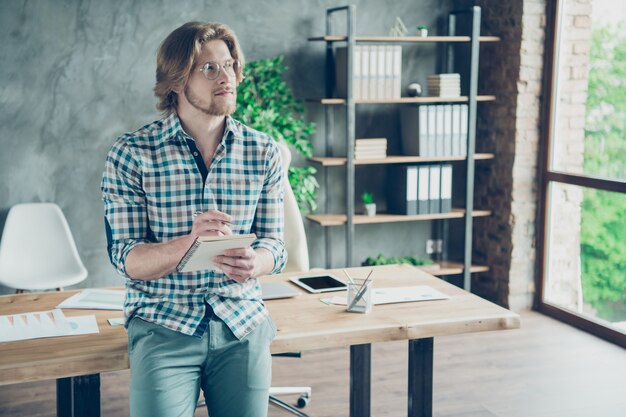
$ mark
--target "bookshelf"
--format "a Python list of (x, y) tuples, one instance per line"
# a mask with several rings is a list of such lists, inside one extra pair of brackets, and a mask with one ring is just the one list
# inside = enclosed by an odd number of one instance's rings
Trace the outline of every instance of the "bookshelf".
[[(359, 265), (354, 258), (355, 225), (364, 225), (403, 222), (432, 221), (443, 222), (444, 227), (438, 227), (444, 235), (448, 234), (448, 219), (461, 219), (462, 227), (457, 222), (453, 227), (461, 230), (463, 237), (462, 262), (446, 260), (430, 267), (429, 272), (441, 276), (463, 274), (463, 288), (471, 290), (471, 273), (489, 271), (489, 266), (472, 264), (472, 231), (474, 218), (490, 216), (492, 211), (473, 208), (474, 186), (474, 165), (476, 161), (492, 160), (496, 156), (491, 153), (475, 153), (477, 103), (496, 101), (495, 95), (477, 95), (479, 44), (501, 41), (498, 36), (480, 36), (480, 8), (475, 6), (465, 10), (451, 12), (448, 16), (448, 35), (423, 37), (357, 36), (355, 23), (356, 6), (350, 5), (326, 9), (326, 35), (307, 39), (312, 42), (324, 42), (326, 47), (326, 97), (307, 100), (324, 106), (326, 131), (323, 156), (312, 157), (308, 160), (324, 168), (322, 192), (330, 189), (329, 170), (339, 166), (345, 169), (345, 213), (331, 213), (329, 199), (325, 199), (324, 213), (308, 215), (308, 220), (324, 228), (326, 255), (326, 267), (331, 267), (332, 244), (329, 229), (333, 227), (345, 227), (346, 265), (351, 266)], [(353, 68), (357, 44), (421, 44), (426, 43), (443, 43), (447, 48), (445, 56), (448, 72), (452, 72), (452, 53), (450, 48), (451, 44), (467, 44), (469, 48), (468, 69), (465, 81), (470, 86), (465, 96), (455, 97), (424, 96), (377, 99), (355, 99), (354, 92)], [(467, 128), (463, 140), (466, 150), (466, 156), (418, 156), (396, 155), (375, 159), (355, 159), (356, 106), (375, 104), (382, 105), (440, 104), (467, 103)], [(452, 168), (456, 171), (464, 168), (464, 207), (453, 208), (450, 212), (412, 215), (384, 214), (368, 216), (355, 213), (355, 166), (363, 166), (365, 170), (370, 165), (394, 165), (447, 162), (454, 161), (462, 165)], [(335, 46), (338, 42), (345, 46), (345, 72), (349, 75), (346, 80), (346, 98), (333, 97), (335, 79), (339, 76), (334, 65)], [(345, 12), (347, 36), (334, 36), (331, 16)], [(332, 109), (338, 107), (345, 113), (345, 131), (335, 139), (335, 123)], [(458, 36), (455, 32), (459, 15), (470, 21), (469, 35)], [(331, 144), (336, 140), (345, 141), (346, 156), (333, 156)]]

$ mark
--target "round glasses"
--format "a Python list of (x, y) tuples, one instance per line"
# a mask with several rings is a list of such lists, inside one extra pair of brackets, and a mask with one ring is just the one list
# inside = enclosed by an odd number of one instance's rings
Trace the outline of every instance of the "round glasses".
[(221, 70), (224, 70), (228, 75), (232, 76), (236, 76), (240, 69), (240, 64), (239, 60), (233, 59), (225, 61), (222, 65), (216, 62), (210, 61), (206, 63), (199, 68), (198, 67), (198, 71), (201, 71), (208, 80), (214, 80), (218, 78)]

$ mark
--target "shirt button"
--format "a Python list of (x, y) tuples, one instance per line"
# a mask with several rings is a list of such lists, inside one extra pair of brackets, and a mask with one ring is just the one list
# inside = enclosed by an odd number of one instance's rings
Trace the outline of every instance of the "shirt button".
[(198, 152), (194, 152), (193, 155), (197, 157), (198, 156)]

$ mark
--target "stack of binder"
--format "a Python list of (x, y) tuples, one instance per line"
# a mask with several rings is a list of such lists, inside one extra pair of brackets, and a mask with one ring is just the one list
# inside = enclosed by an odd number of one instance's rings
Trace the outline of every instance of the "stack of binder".
[[(355, 45), (354, 50), (352, 78), (353, 98), (359, 100), (399, 99), (401, 95), (402, 51), (401, 46), (385, 45)], [(347, 97), (347, 47), (338, 47), (336, 51), (335, 61), (336, 67), (336, 88), (338, 97)]]
[(371, 139), (355, 139), (355, 145), (354, 158), (363, 160), (364, 159), (379, 159), (386, 158), (387, 154), (387, 138), (373, 138)]
[(402, 150), (405, 155), (436, 157), (453, 156), (467, 156), (468, 104), (434, 104), (432, 105), (409, 105), (401, 107), (401, 126)]
[(390, 167), (389, 177), (388, 208), (388, 213), (407, 215), (426, 214), (447, 213), (451, 211), (452, 191), (452, 164), (424, 164), (422, 165), (406, 165)]
[(461, 95), (460, 82), (460, 74), (456, 73), (449, 73), (447, 74), (437, 74), (428, 76), (428, 91), (430, 96), (439, 97), (458, 97)]

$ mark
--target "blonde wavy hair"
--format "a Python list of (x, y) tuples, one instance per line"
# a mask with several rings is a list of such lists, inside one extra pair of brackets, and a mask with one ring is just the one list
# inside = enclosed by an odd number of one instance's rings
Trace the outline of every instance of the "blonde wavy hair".
[(183, 89), (187, 82), (197, 58), (200, 54), (203, 42), (214, 40), (224, 40), (233, 58), (239, 60), (240, 64), (236, 77), (238, 84), (243, 78), (244, 57), (235, 33), (226, 24), (207, 22), (188, 22), (176, 29), (167, 36), (160, 46), (157, 56), (156, 83), (154, 92), (158, 99), (157, 109), (168, 115), (176, 110), (178, 97), (175, 89)]

